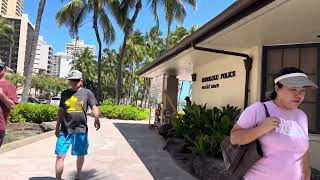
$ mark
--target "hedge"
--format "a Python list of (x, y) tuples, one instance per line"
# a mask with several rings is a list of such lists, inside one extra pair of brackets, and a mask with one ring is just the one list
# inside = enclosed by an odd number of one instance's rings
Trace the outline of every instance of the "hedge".
[[(13, 123), (20, 122), (27, 122), (38, 123), (56, 121), (57, 119), (58, 111), (59, 107), (50, 105), (42, 104), (18, 104), (15, 109), (10, 112), (9, 122)], [(100, 113), (101, 111), (102, 116), (111, 119), (134, 120), (144, 120), (148, 118), (149, 110), (146, 108), (141, 108), (133, 106), (122, 105), (118, 106), (108, 105), (104, 105), (99, 107)]]
[(12, 110), (10, 114), (9, 121), (9, 122), (13, 123), (18, 122), (27, 122), (38, 123), (56, 121), (57, 119), (58, 111), (59, 107), (57, 106), (48, 105), (44, 104), (18, 104), (15, 109)]
[(132, 120), (145, 120), (148, 118), (149, 110), (146, 108), (134, 107), (136, 106), (121, 105), (117, 106), (113, 105), (102, 105), (104, 106), (100, 106), (99, 109), (103, 117), (110, 119)]

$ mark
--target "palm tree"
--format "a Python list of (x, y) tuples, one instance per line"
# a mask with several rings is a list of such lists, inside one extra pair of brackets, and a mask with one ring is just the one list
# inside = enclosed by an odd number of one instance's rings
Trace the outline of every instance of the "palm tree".
[(59, 28), (63, 25), (64, 25), (69, 28), (69, 32), (72, 38), (75, 39), (74, 52), (73, 56), (73, 60), (72, 64), (75, 69), (74, 63), (75, 64), (77, 53), (77, 49), (76, 51), (77, 46), (77, 42), (79, 37), (78, 35), (79, 31), (79, 28), (84, 20), (86, 13), (87, 9), (82, 1), (72, 1), (59, 10), (56, 15), (56, 22)]
[(115, 89), (114, 84), (116, 84), (117, 75), (116, 77), (117, 72), (116, 68), (117, 66), (119, 54), (117, 53), (115, 49), (104, 49), (102, 68), (102, 72), (103, 95), (104, 97), (107, 96), (110, 98), (114, 98), (115, 96)]
[[(135, 0), (127, 0), (129, 1), (124, 1), (120, 6), (120, 11), (122, 15), (118, 17), (118, 21), (122, 27), (124, 32), (124, 37), (120, 52), (118, 65), (117, 72), (117, 78), (116, 97), (116, 104), (120, 104), (122, 79), (122, 69), (123, 59), (125, 55), (126, 47), (128, 38), (132, 31), (133, 27), (133, 26), (140, 11), (142, 6), (142, 4), (141, 0), (137, 0), (135, 3)], [(130, 9), (132, 9), (134, 3), (135, 5), (135, 10), (132, 17), (128, 19)]]
[(94, 80), (96, 76), (96, 64), (94, 60), (95, 57), (94, 56), (88, 47), (84, 49), (84, 50), (79, 56), (77, 60), (74, 65), (78, 70), (82, 72), (84, 77), (85, 81), (87, 80), (94, 81)]
[(165, 47), (164, 40), (161, 36), (162, 34), (157, 27), (152, 27), (149, 31), (145, 36), (146, 51), (147, 53), (146, 58), (146, 62), (144, 63), (149, 63), (155, 59), (161, 54), (165, 51)]
[(142, 61), (145, 56), (146, 52), (144, 37), (142, 36), (141, 32), (137, 31), (134, 31), (129, 37), (127, 43), (127, 48), (126, 59), (129, 59), (130, 69), (130, 78), (129, 82), (128, 99), (129, 100), (128, 103), (129, 104), (131, 103), (132, 95), (132, 87), (134, 76), (135, 69), (134, 68)]
[(4, 38), (8, 40), (12, 43), (14, 42), (14, 29), (12, 25), (4, 18), (0, 17), (0, 38)]
[(193, 26), (189, 29), (186, 28), (182, 26), (177, 25), (179, 26), (176, 26), (176, 30), (170, 34), (168, 42), (169, 42), (169, 47), (171, 47), (179, 43), (184, 39), (190, 35), (198, 29), (198, 27), (197, 26)]
[(29, 64), (24, 65), (27, 66), (26, 78), (25, 79), (23, 91), (21, 101), (22, 103), (26, 103), (27, 101), (29, 92), (31, 87), (32, 73), (34, 62), (35, 57), (36, 53), (36, 49), (40, 30), (40, 26), (43, 12), (45, 6), (46, 0), (40, 0), (39, 3), (38, 12), (36, 22), (35, 30), (33, 36), (31, 47), (31, 55)]
[(194, 10), (195, 8), (196, 10), (197, 2), (196, 0), (182, 0), (184, 1), (178, 0), (149, 0), (153, 9), (154, 16), (156, 20), (156, 22), (158, 22), (157, 9), (155, 8), (158, 8), (158, 4), (160, 4), (164, 9), (165, 14), (165, 18), (168, 24), (167, 31), (166, 45), (166, 49), (170, 48), (169, 47), (169, 39), (171, 26), (174, 20), (176, 20), (181, 23), (182, 23), (186, 15), (186, 9), (184, 3), (192, 6)]
[[(116, 1), (100, 0), (72, 0), (65, 6), (70, 6), (74, 9), (78, 9), (73, 11), (69, 11), (65, 10), (65, 14), (69, 14), (70, 15), (75, 12), (79, 12), (79, 16), (84, 17), (92, 14), (93, 29), (94, 29), (99, 48), (98, 55), (98, 83), (97, 98), (99, 102), (101, 101), (100, 97), (101, 89), (101, 80), (102, 48), (102, 44), (100, 34), (98, 28), (98, 22), (101, 26), (103, 31), (104, 42), (108, 43), (106, 44), (112, 43), (115, 39), (115, 32), (112, 24), (107, 13), (105, 11), (106, 6), (109, 6), (109, 10), (113, 11), (111, 12), (115, 14), (116, 14), (116, 10), (114, 8)], [(63, 7), (62, 10), (64, 9)]]
[[(117, 82), (116, 99), (116, 103), (119, 104), (120, 100), (120, 96), (122, 77), (122, 72), (121, 74), (123, 60), (126, 48), (126, 44), (128, 37), (132, 31), (132, 28), (135, 21), (140, 11), (142, 4), (141, 0), (129, 0), (123, 2), (120, 7), (122, 8), (121, 11), (126, 16), (120, 16), (122, 20), (125, 19), (125, 21), (119, 21), (122, 22), (126, 22), (122, 24), (119, 24), (123, 27), (124, 33), (124, 38), (123, 43), (121, 47), (118, 68), (118, 77)], [(170, 31), (170, 27), (172, 22), (174, 18), (181, 21), (184, 19), (186, 12), (185, 13), (185, 8), (183, 4), (180, 0), (148, 0), (155, 18), (158, 26), (158, 20), (157, 9), (159, 4), (164, 5), (166, 13), (166, 19), (167, 19), (170, 26), (169, 26), (168, 30)], [(128, 18), (128, 12), (132, 9), (132, 5), (135, 4), (135, 10), (133, 14), (132, 18)], [(191, 5), (195, 8), (196, 6), (196, 0), (185, 0), (183, 1)], [(169, 37), (169, 32), (168, 35)]]

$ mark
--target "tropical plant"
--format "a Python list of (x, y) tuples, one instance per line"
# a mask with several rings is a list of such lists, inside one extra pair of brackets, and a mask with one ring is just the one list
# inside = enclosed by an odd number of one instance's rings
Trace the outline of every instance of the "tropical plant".
[(12, 43), (14, 42), (14, 29), (13, 27), (8, 20), (2, 17), (0, 17), (0, 38), (4, 38), (8, 40)]
[(36, 53), (36, 49), (39, 35), (40, 31), (40, 27), (42, 16), (44, 9), (46, 1), (47, 0), (39, 0), (39, 4), (38, 11), (37, 15), (36, 22), (35, 30), (33, 34), (31, 48), (31, 54), (29, 63), (27, 63), (24, 65), (28, 67), (24, 69), (28, 70), (27, 71), (26, 74), (26, 78), (25, 78), (23, 91), (21, 101), (23, 103), (27, 102), (28, 96), (31, 86), (32, 74), (35, 57)]
[(17, 88), (22, 86), (23, 85), (24, 77), (17, 73), (7, 73), (5, 78), (17, 87)]
[(206, 105), (202, 106), (194, 104), (185, 108), (184, 110), (185, 114), (180, 116), (174, 121), (173, 125), (176, 130), (176, 135), (181, 138), (184, 138), (188, 148), (195, 154), (212, 156), (221, 157), (220, 143), (225, 136), (229, 135), (235, 121), (240, 114), (241, 110), (238, 108), (230, 105), (224, 106), (220, 109), (216, 107), (209, 109), (206, 108)]
[(167, 49), (169, 48), (169, 41), (171, 25), (172, 24), (174, 20), (176, 20), (181, 23), (182, 23), (186, 15), (186, 9), (184, 4), (183, 3), (183, 2), (187, 4), (192, 6), (195, 10), (197, 4), (196, 0), (187, 0), (183, 1), (177, 0), (162, 0), (156, 2), (160, 2), (164, 4), (163, 6), (165, 14), (165, 18), (168, 24), (167, 27), (166, 50)]
[(82, 72), (83, 76), (85, 80), (90, 80), (94, 81), (96, 77), (96, 67), (97, 69), (95, 58), (94, 60), (95, 56), (92, 53), (88, 47), (83, 50), (83, 51), (78, 57), (74, 64), (75, 67), (81, 72)]
[(132, 88), (133, 81), (137, 78), (135, 75), (135, 69), (144, 59), (146, 52), (144, 37), (142, 35), (139, 31), (134, 31), (129, 37), (127, 43), (127, 51), (125, 60), (128, 62), (130, 68), (129, 72), (130, 76), (129, 83), (129, 88), (127, 98), (128, 99), (127, 104), (131, 104), (132, 98)]
[[(141, 0), (136, 0), (138, 1), (132, 0), (128, 0), (130, 1), (123, 1), (123, 2), (120, 7), (121, 16), (118, 16), (118, 22), (123, 29), (124, 33), (123, 43), (122, 44), (120, 51), (118, 64), (117, 71), (117, 76), (116, 97), (116, 104), (120, 103), (121, 94), (122, 78), (122, 70), (123, 60), (125, 56), (125, 54), (127, 43), (128, 38), (131, 33), (133, 28), (133, 24), (134, 24), (141, 9), (142, 5), (142, 4)], [(134, 12), (131, 18), (129, 18), (130, 14), (130, 11), (134, 6), (135, 8)]]
[(59, 28), (63, 25), (64, 25), (69, 28), (69, 32), (71, 37), (76, 40), (75, 41), (73, 59), (72, 63), (74, 68), (75, 59), (77, 55), (77, 45), (79, 29), (85, 17), (85, 13), (86, 9), (81, 1), (75, 1), (74, 3), (70, 2), (57, 12), (56, 17), (56, 22)]
[(66, 89), (69, 86), (67, 81), (65, 79), (48, 75), (49, 74), (36, 74), (38, 75), (33, 75), (32, 80), (31, 87), (35, 89), (36, 92), (40, 91), (40, 96), (43, 96), (45, 92), (46, 93), (48, 94), (52, 93), (55, 95), (62, 92), (62, 90)]

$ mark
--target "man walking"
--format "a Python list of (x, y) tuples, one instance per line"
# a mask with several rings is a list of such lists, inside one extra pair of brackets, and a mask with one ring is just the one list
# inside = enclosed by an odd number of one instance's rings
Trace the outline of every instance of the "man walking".
[(2, 144), (4, 139), (5, 133), (5, 129), (10, 111), (10, 110), (14, 108), (17, 103), (18, 105), (18, 100), (15, 86), (9, 82), (5, 80), (5, 76), (6, 70), (5, 64), (0, 58), (0, 148)]
[(60, 180), (63, 172), (64, 164), (64, 160), (67, 152), (71, 144), (71, 153), (73, 156), (77, 156), (77, 161), (76, 165), (77, 171), (75, 179), (80, 179), (80, 175), (84, 162), (84, 155), (87, 155), (88, 145), (88, 132), (87, 119), (86, 112), (89, 105), (95, 118), (94, 122), (94, 126), (97, 131), (100, 127), (99, 115), (99, 111), (97, 107), (97, 101), (92, 92), (88, 89), (82, 88), (83, 82), (83, 78), (81, 72), (77, 70), (73, 70), (69, 72), (68, 79), (72, 89), (68, 89), (62, 92), (61, 97), (60, 106), (56, 128), (55, 133), (58, 138), (57, 140), (55, 154), (57, 154), (56, 163), (56, 179)]

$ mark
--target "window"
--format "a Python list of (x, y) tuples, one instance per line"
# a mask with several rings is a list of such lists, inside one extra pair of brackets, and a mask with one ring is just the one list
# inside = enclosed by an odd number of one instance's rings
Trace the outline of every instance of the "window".
[[(263, 64), (262, 77), (261, 100), (263, 101), (269, 99), (269, 95), (273, 90), (274, 83), (273, 82), (273, 78), (276, 74), (281, 68), (290, 66), (297, 67), (304, 71), (313, 82), (320, 84), (320, 43), (313, 43), (311, 44), (283, 45), (279, 46), (265, 46), (263, 49)], [(320, 95), (319, 90), (315, 89), (307, 89), (305, 98), (303, 102), (300, 107), (303, 111), (307, 114), (309, 122), (309, 133), (315, 133), (320, 134)]]

